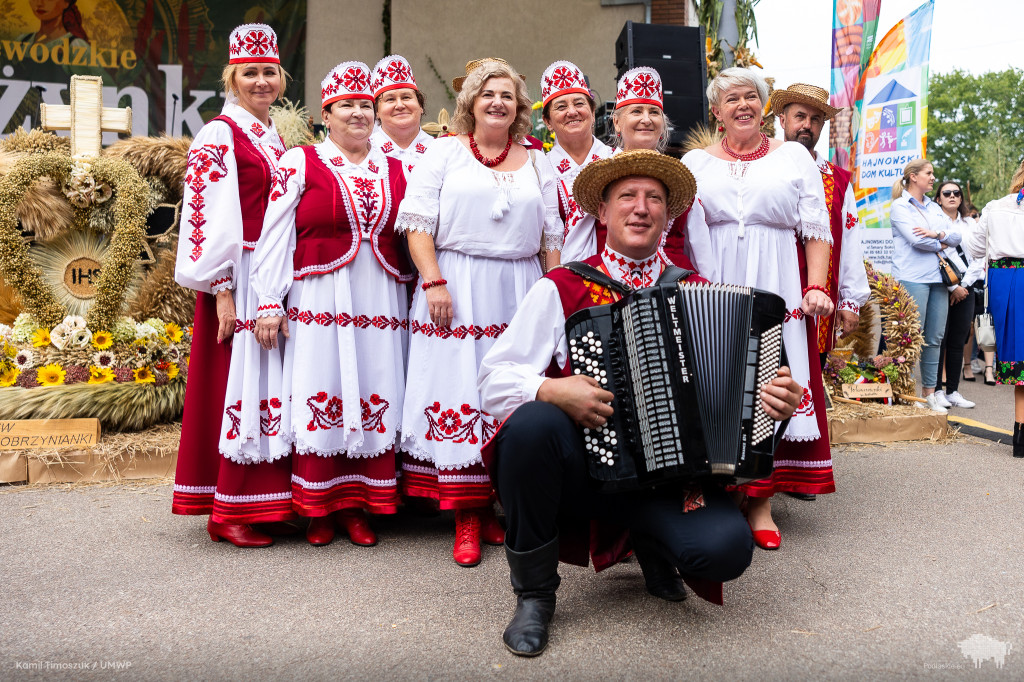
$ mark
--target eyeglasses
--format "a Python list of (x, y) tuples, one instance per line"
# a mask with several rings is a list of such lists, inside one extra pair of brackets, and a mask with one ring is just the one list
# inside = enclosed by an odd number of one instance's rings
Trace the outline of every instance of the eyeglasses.
[(957, 198), (961, 197), (961, 190), (943, 190), (941, 194), (946, 198), (953, 197), (957, 197)]

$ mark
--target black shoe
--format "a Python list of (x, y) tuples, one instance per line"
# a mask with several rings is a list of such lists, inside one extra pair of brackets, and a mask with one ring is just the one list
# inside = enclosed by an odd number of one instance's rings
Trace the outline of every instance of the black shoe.
[(816, 494), (811, 494), (795, 492), (785, 492), (786, 495), (799, 500), (808, 501), (812, 501), (816, 500)]
[(685, 587), (675, 566), (663, 556), (655, 541), (642, 535), (634, 533), (632, 537), (636, 557), (642, 571), (648, 593), (666, 601), (677, 602), (685, 600), (687, 596)]
[(994, 378), (994, 370), (993, 365), (985, 365), (985, 372), (984, 383), (987, 385), (996, 385), (996, 380), (994, 379), (990, 381), (988, 378), (989, 374), (989, 370), (992, 370), (992, 374)]
[(1024, 458), (1024, 423), (1019, 422), (1015, 422), (1014, 426), (1013, 447), (1013, 457), (1018, 458)]
[(548, 627), (554, 611), (556, 602), (556, 591), (560, 583), (560, 578), (557, 572), (558, 562), (558, 538), (539, 548), (526, 552), (515, 552), (505, 545), (506, 556), (509, 564), (511, 584), (517, 597), (516, 612), (502, 635), (507, 650), (516, 655), (530, 657), (541, 655), (548, 643)]

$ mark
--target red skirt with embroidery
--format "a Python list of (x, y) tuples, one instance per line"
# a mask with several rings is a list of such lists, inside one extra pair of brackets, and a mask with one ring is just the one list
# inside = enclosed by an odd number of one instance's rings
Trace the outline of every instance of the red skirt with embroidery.
[(402, 473), (400, 483), (400, 490), (403, 496), (435, 499), (442, 510), (477, 508), (491, 505), (495, 499), (489, 476), (482, 462), (471, 464), (461, 469), (439, 471), (428, 461), (419, 460), (406, 453), (402, 453)]
[(199, 292), (197, 299), (189, 371), (172, 503), (172, 513), (187, 515), (212, 514), (213, 522), (235, 524), (262, 523), (294, 519), (291, 500), (291, 463), (287, 457), (271, 462), (255, 464), (239, 464), (221, 455), (218, 446), (232, 346), (216, 342), (218, 326), (215, 296)]
[(342, 509), (359, 508), (375, 514), (391, 514), (396, 513), (399, 501), (394, 450), (389, 450), (384, 453), (373, 457), (348, 457), (344, 453), (326, 457), (315, 454), (292, 453), (292, 504), (298, 514), (308, 517), (320, 517)]

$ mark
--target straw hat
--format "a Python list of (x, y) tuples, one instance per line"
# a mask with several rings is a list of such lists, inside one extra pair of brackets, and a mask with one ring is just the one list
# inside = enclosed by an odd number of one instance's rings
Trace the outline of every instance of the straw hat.
[(792, 102), (801, 103), (817, 109), (823, 112), (827, 121), (831, 119), (842, 110), (829, 105), (829, 94), (827, 90), (816, 86), (805, 84), (797, 83), (790, 85), (786, 90), (776, 90), (772, 92), (770, 100), (773, 113), (777, 116), (783, 115), (785, 107)]
[(634, 150), (619, 153), (613, 156), (595, 161), (585, 166), (576, 179), (573, 186), (573, 198), (586, 213), (596, 216), (605, 188), (611, 183), (621, 178), (633, 176), (651, 177), (660, 180), (668, 190), (667, 212), (669, 221), (682, 214), (691, 204), (696, 192), (696, 181), (689, 169), (679, 160), (652, 150)]
[[(465, 78), (475, 70), (486, 63), (491, 62), (497, 62), (506, 66), (512, 69), (511, 65), (506, 60), (499, 58), (492, 58), (491, 57), (468, 61), (465, 68), (466, 75), (454, 78), (452, 82), (452, 85), (455, 92), (461, 92)], [(525, 78), (522, 74), (518, 74), (519, 78), (525, 82)]]

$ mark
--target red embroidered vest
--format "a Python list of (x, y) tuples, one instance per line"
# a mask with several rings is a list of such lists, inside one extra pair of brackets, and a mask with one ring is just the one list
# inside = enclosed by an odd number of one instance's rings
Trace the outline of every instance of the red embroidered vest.
[[(828, 283), (829, 295), (834, 305), (839, 306), (838, 281), (841, 258), (844, 224), (843, 208), (846, 191), (852, 178), (851, 173), (828, 162), (832, 171), (831, 175), (822, 172), (823, 180), (833, 242), (829, 259), (829, 279)], [(831, 317), (818, 317), (818, 346), (821, 353), (829, 352), (834, 346), (835, 326), (838, 310)]]
[(232, 132), (238, 176), (239, 195), (243, 228), (243, 248), (249, 250), (254, 249), (261, 233), (271, 187), (272, 169), (264, 156), (249, 139), (247, 134), (229, 117), (221, 115), (211, 120), (223, 121), (228, 124)]
[[(313, 146), (302, 146), (306, 159), (305, 188), (296, 211), (296, 246), (293, 259), (296, 280), (307, 276), (328, 273), (345, 266), (355, 258), (362, 242), (359, 224), (352, 225), (351, 216), (355, 215), (357, 199), (341, 189), (332, 171), (323, 164)], [(387, 175), (381, 178), (388, 189), (380, 192), (380, 181), (373, 183), (378, 192), (367, 200), (384, 202), (380, 217), (372, 231), (369, 241), (375, 256), (383, 268), (398, 281), (407, 282), (415, 278), (415, 273), (408, 255), (405, 241), (394, 230), (395, 219), (406, 188), (406, 182), (400, 161), (387, 156)]]

